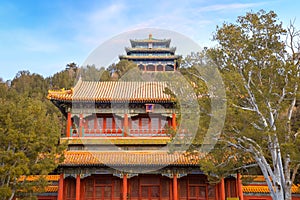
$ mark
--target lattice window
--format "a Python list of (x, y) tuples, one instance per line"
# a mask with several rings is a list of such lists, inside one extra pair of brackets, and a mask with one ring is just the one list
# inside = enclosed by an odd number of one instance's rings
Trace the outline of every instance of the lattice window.
[(141, 119), (141, 125), (140, 129), (148, 129), (149, 127), (149, 118), (144, 118), (146, 117), (142, 118)]
[(155, 117), (151, 118), (151, 128), (154, 129), (159, 129), (162, 128), (158, 125), (160, 125), (159, 122), (159, 118), (153, 118)]
[(76, 196), (76, 180), (73, 178), (66, 178), (65, 181), (65, 196), (66, 200), (75, 200)]
[(94, 119), (88, 119), (88, 128), (90, 129), (94, 129)]
[(97, 118), (98, 126), (99, 129), (103, 129), (103, 120), (104, 122), (103, 118)]
[(170, 197), (170, 179), (166, 178), (162, 178), (161, 181), (161, 187), (162, 189), (161, 194), (163, 198), (166, 197), (166, 198)]
[(118, 117), (114, 116), (115, 124), (115, 128), (118, 129), (122, 129), (123, 127), (123, 120), (122, 120)]
[(113, 129), (113, 118), (111, 117), (107, 117), (106, 120), (106, 129)]
[(225, 193), (226, 197), (237, 197), (236, 187), (236, 183), (235, 179), (227, 179), (225, 182)]
[(216, 186), (214, 185), (208, 185), (208, 200), (215, 200), (216, 198)]
[(164, 69), (163, 65), (158, 65), (157, 67), (157, 71), (164, 71)]
[(114, 185), (113, 192), (114, 192), (113, 197), (116, 199), (121, 199), (122, 197), (122, 190), (121, 179), (114, 179), (113, 182), (113, 187)]
[(119, 179), (115, 179), (109, 176), (96, 176), (94, 177), (90, 177), (86, 179), (83, 183), (85, 184), (84, 189), (85, 187), (84, 194), (85, 200), (96, 200), (94, 199), (101, 200), (110, 200), (114, 198), (119, 199), (120, 199), (121, 190), (119, 189), (121, 188), (120, 181)]
[(181, 200), (183, 200), (187, 199), (187, 180), (186, 178), (182, 178), (178, 180), (178, 184), (179, 196)]
[(139, 119), (138, 118), (134, 118), (132, 119), (131, 120), (131, 128), (134, 129), (139, 129)]
[(93, 196), (94, 192), (94, 181), (93, 179), (89, 179), (85, 181), (85, 198), (93, 198), (94, 194)]
[(130, 179), (130, 199), (137, 199), (139, 195), (139, 182), (138, 177), (134, 177)]

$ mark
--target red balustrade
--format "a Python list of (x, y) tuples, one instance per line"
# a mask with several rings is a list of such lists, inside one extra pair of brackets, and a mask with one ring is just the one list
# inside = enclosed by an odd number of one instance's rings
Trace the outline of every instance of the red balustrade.
[[(71, 137), (102, 137), (100, 136), (107, 137), (124, 137), (124, 129), (87, 129), (83, 128), (79, 129), (72, 129), (71, 127), (70, 132)], [(128, 132), (126, 136), (131, 137), (164, 137), (169, 136), (167, 133), (165, 129), (128, 129)]]

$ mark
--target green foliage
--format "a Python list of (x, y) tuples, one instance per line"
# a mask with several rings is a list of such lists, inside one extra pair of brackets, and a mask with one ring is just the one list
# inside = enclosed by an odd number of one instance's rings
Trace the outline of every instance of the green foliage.
[(69, 89), (73, 87), (75, 83), (76, 77), (77, 79), (79, 69), (77, 65), (74, 63), (69, 63), (71, 64), (67, 64), (66, 69), (60, 72), (55, 73), (53, 76), (46, 79), (48, 83), (51, 87), (50, 89), (63, 89), (61, 88)]
[(239, 150), (231, 147), (222, 142), (219, 142), (209, 154), (208, 154), (200, 161), (201, 169), (204, 173), (208, 175), (208, 180), (212, 183), (217, 183), (219, 182), (221, 178), (234, 174), (238, 171), (243, 171), (243, 168), (240, 167), (246, 164), (251, 164), (255, 161), (251, 158), (251, 155), (247, 153), (242, 152)]
[(20, 182), (19, 179), (22, 175), (45, 175), (54, 170), (57, 165), (61, 160), (59, 155), (62, 153), (63, 148), (58, 146), (60, 134), (60, 128), (58, 118), (54, 113), (47, 113), (47, 109), (45, 104), (39, 100), (19, 95), (12, 89), (7, 92), (14, 94), (7, 98), (0, 98), (0, 166), (0, 187), (4, 188), (8, 188), (18, 194), (20, 188), (25, 188), (28, 184), (25, 182)]
[[(54, 170), (63, 159), (62, 155), (65, 145), (59, 145), (59, 139), (65, 127), (65, 120), (56, 107), (46, 99), (48, 89), (59, 89), (64, 88), (68, 89), (74, 86), (76, 78), (80, 75), (85, 78), (92, 80), (110, 81), (116, 79), (110, 75), (115, 72), (118, 78), (124, 75), (130, 69), (137, 68), (135, 64), (127, 61), (121, 61), (121, 62), (111, 66), (109, 70), (102, 68), (98, 69), (94, 66), (89, 66), (79, 69), (75, 63), (67, 64), (66, 69), (53, 75), (45, 79), (41, 76), (37, 74), (32, 74), (28, 71), (19, 71), (10, 84), (0, 81), (0, 178), (0, 199), (6, 200), (13, 196), (17, 196), (23, 199), (36, 199), (37, 192), (42, 192), (48, 183), (42, 175), (46, 175)], [(22, 177), (31, 175), (40, 175), (41, 178), (34, 181), (28, 181)]]
[(32, 74), (28, 71), (19, 71), (11, 83), (11, 87), (14, 88), (17, 93), (22, 94), (29, 97), (36, 98), (40, 98), (40, 99), (44, 98), (47, 94), (48, 85), (42, 76), (37, 74)]
[(80, 73), (80, 77), (85, 81), (109, 81), (110, 79), (110, 75), (108, 71), (103, 68), (97, 69), (94, 65), (90, 66), (89, 65), (85, 67), (81, 67), (79, 71)]
[(33, 199), (37, 191), (41, 191), (48, 182), (41, 179), (34, 181), (30, 181), (22, 180), (20, 177), (32, 175), (46, 175), (54, 170), (59, 162), (63, 160), (62, 152), (65, 146), (59, 146), (59, 139), (62, 127), (61, 124), (61, 114), (46, 98), (47, 90), (49, 85), (45, 79), (41, 76), (36, 74), (32, 74), (27, 71), (20, 71), (9, 85), (5, 83), (0, 83), (0, 175), (0, 199), (8, 199), (12, 196), (21, 196), (25, 194), (27, 199)]
[[(133, 74), (133, 73), (129, 71), (132, 70), (137, 69), (137, 65), (134, 62), (126, 60), (122, 60), (117, 63), (118, 64), (113, 64), (109, 66), (107, 70), (109, 71), (112, 76), (112, 80), (117, 80), (123, 77), (124, 80), (124, 77), (122, 76), (126, 75), (127, 72), (129, 72), (126, 77), (129, 78), (128, 76)], [(133, 76), (132, 78), (134, 78)]]
[[(271, 194), (273, 198), (278, 199), (289, 198), (291, 174), (295, 173), (296, 167), (300, 161), (299, 140), (297, 132), (299, 128), (296, 118), (295, 103), (298, 97), (299, 73), (299, 64), (298, 57), (290, 54), (287, 48), (291, 48), (290, 52), (295, 52), (295, 45), (298, 31), (289, 32), (283, 28), (281, 23), (277, 21), (277, 16), (273, 11), (267, 12), (262, 10), (256, 13), (248, 13), (244, 16), (238, 17), (237, 22), (229, 24), (225, 23), (217, 29), (214, 39), (220, 44), (214, 48), (208, 49), (206, 53), (210, 56), (219, 68), (226, 86), (227, 104), (227, 113), (225, 125), (219, 145), (224, 147), (231, 146), (228, 150), (221, 148), (230, 154), (235, 154), (235, 157), (239, 158), (246, 153), (252, 156), (252, 160), (261, 161), (257, 163), (265, 176), (270, 182), (268, 183), (271, 191), (276, 181), (286, 190), (285, 194), (279, 192)], [(244, 163), (239, 161), (234, 164), (234, 166), (228, 165), (228, 172), (232, 168), (239, 169), (243, 169), (247, 162)], [(222, 175), (227, 173), (221, 167), (212, 173)], [(287, 32), (294, 43), (288, 45), (285, 40)], [(215, 165), (213, 160), (208, 163), (200, 163), (208, 168)], [(217, 162), (218, 156), (223, 152), (210, 152)], [(268, 170), (269, 165), (274, 171)], [(272, 180), (268, 179), (271, 175)], [(236, 150), (232, 150), (233, 146)], [(221, 160), (220, 163), (225, 162)]]

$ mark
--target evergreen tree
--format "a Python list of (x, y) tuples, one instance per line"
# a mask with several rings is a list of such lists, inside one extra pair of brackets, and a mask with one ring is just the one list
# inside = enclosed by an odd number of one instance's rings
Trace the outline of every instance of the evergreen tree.
[[(297, 51), (299, 46), (298, 33), (292, 25), (286, 31), (278, 20), (276, 15), (273, 11), (267, 12), (262, 10), (256, 13), (248, 13), (244, 16), (238, 17), (237, 23), (224, 23), (221, 27), (217, 27), (217, 31), (214, 38), (219, 44), (214, 48), (210, 49), (206, 52), (218, 66), (226, 86), (227, 104), (227, 114), (225, 124), (220, 142), (210, 155), (211, 159), (202, 163), (202, 168), (208, 173), (223, 175), (234, 169), (242, 169), (246, 165), (254, 161), (259, 167), (266, 180), (271, 195), (274, 200), (291, 200), (291, 188), (300, 164), (299, 150), (300, 141), (298, 132), (299, 128), (291, 119), (295, 115), (299, 81), (299, 55)], [(228, 169), (223, 170), (226, 164)], [(248, 160), (243, 159), (245, 156)]]
[(27, 180), (21, 177), (33, 175), (46, 175), (54, 170), (63, 157), (61, 155), (63, 146), (58, 146), (59, 142), (60, 132), (59, 120), (55, 113), (49, 113), (47, 110), (47, 105), (38, 99), (28, 97), (18, 93), (14, 88), (10, 88), (1, 83), (1, 90), (5, 90), (5, 94), (1, 92), (0, 101), (0, 188), (0, 196), (2, 200), (11, 199), (16, 196), (29, 195), (33, 195), (34, 190), (42, 191), (45, 181), (41, 179), (33, 182), (25, 181)]

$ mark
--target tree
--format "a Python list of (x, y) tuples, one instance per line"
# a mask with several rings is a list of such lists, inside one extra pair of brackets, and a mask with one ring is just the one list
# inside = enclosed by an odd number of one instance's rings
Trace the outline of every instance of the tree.
[(111, 77), (110, 76), (109, 72), (105, 69), (103, 67), (99, 68), (99, 69), (94, 66), (96, 65), (86, 65), (88, 66), (82, 67), (80, 69), (80, 74), (79, 76), (85, 81), (109, 81)]
[(35, 98), (44, 99), (47, 94), (48, 85), (44, 78), (41, 75), (33, 73), (32, 75), (29, 71), (19, 71), (11, 82), (11, 87), (15, 89), (18, 93), (26, 95), (26, 96)]
[[(132, 70), (137, 69), (137, 65), (134, 62), (126, 60), (122, 60), (117, 63), (118, 64), (113, 64), (109, 66), (107, 70), (109, 71), (112, 77), (112, 80), (117, 80), (119, 79), (129, 71)], [(138, 70), (134, 70), (136, 71)]]
[[(6, 200), (10, 200), (17, 196), (33, 196), (38, 191), (43, 191), (46, 182), (43, 177), (54, 170), (63, 157), (61, 155), (64, 146), (58, 146), (59, 143), (60, 131), (59, 119), (55, 112), (49, 112), (47, 105), (41, 99), (29, 97), (24, 93), (18, 94), (19, 92), (14, 87), (8, 87), (5, 83), (0, 84), (1, 91), (5, 91), (4, 95), (0, 95), (0, 199)], [(27, 181), (26, 177), (31, 175), (40, 175), (41, 179), (31, 182)]]
[(221, 140), (223, 147), (234, 148), (236, 152), (242, 153), (246, 153), (256, 162), (265, 178), (270, 191), (271, 197), (275, 200), (291, 200), (291, 187), (300, 164), (300, 151), (299, 147), (300, 141), (298, 131), (299, 127), (292, 123), (298, 96), (299, 72), (299, 55), (297, 51), (299, 49), (298, 38), (299, 34), (292, 25), (286, 30), (282, 26), (278, 21), (277, 16), (273, 11), (267, 12), (261, 10), (256, 13), (248, 13), (244, 16), (238, 17), (237, 23), (224, 23), (221, 27), (217, 27), (217, 31), (214, 38), (219, 44), (214, 48), (208, 49), (207, 52), (215, 62), (223, 76), (226, 87), (227, 100), (228, 106), (225, 127), (222, 134)]
[(67, 64), (65, 70), (55, 73), (52, 77), (48, 77), (47, 80), (51, 86), (52, 89), (59, 89), (64, 88), (69, 89), (74, 86), (76, 78), (77, 78), (78, 74), (79, 68), (76, 63), (72, 62), (72, 63)]

